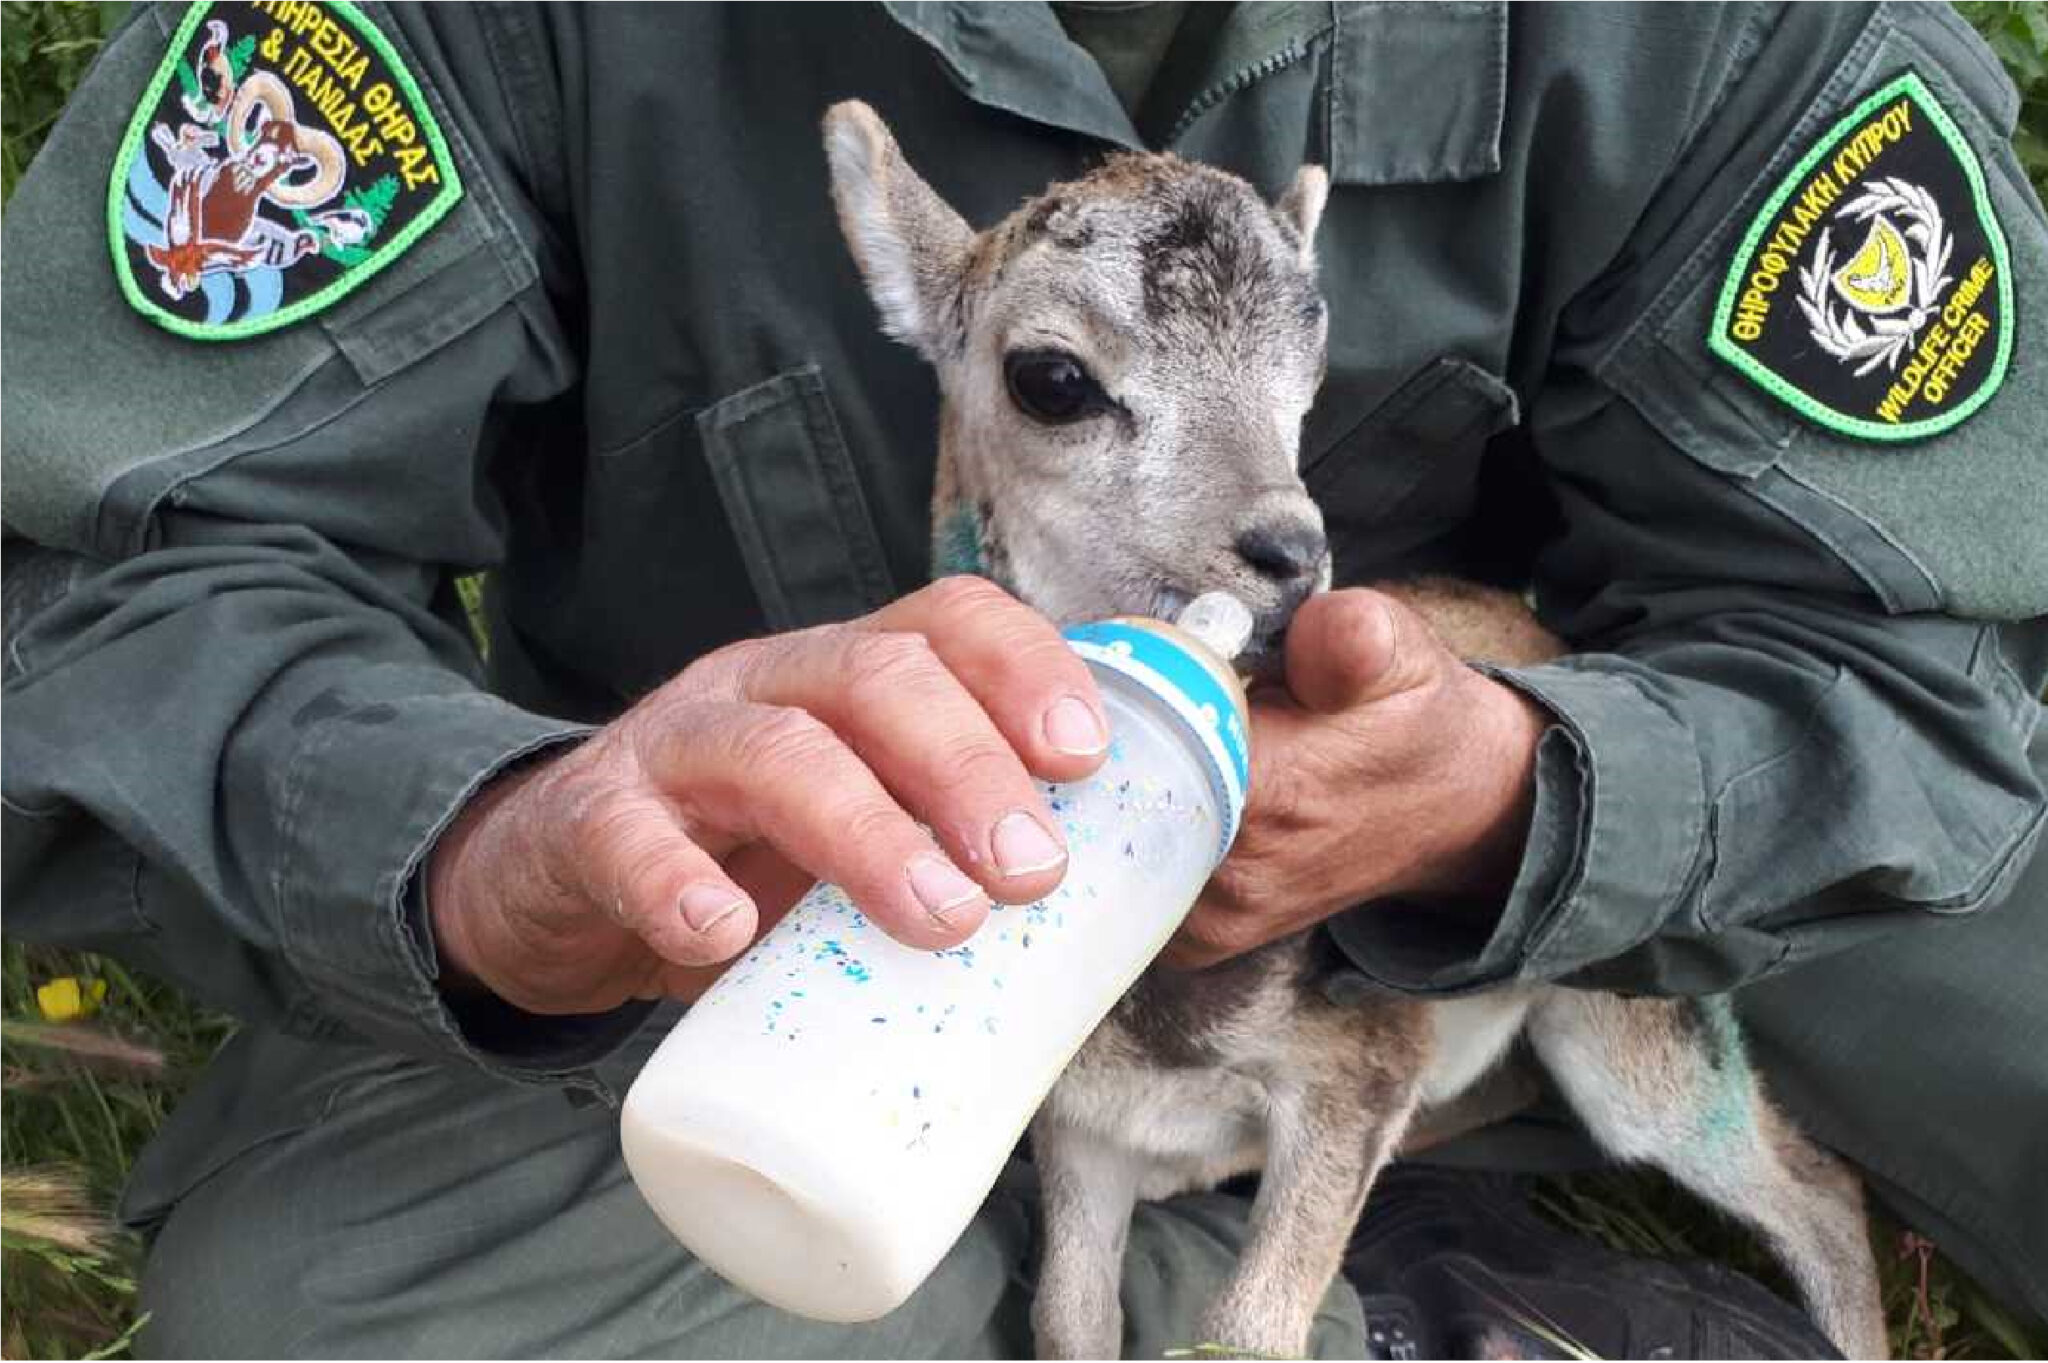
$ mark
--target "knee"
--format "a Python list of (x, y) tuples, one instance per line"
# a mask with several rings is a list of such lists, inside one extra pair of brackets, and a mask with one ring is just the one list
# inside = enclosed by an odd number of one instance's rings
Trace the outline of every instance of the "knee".
[(236, 1358), (334, 1354), (309, 1335), (303, 1267), (246, 1214), (196, 1195), (181, 1202), (152, 1244), (140, 1283), (140, 1307), (147, 1317), (138, 1342), (140, 1356), (176, 1358)]

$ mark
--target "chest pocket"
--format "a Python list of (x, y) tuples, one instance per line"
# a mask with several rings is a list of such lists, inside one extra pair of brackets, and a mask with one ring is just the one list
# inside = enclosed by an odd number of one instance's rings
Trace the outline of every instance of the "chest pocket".
[(880, 607), (895, 595), (883, 551), (818, 367), (811, 365), (775, 376), (732, 395), (706, 409), (696, 419), (703, 448), (768, 626), (778, 631), (846, 620)]
[(1418, 550), (1448, 534), (1471, 515), (1477, 494), (1481, 461), (1489, 439), (1519, 422), (1519, 405), (1512, 389), (1492, 372), (1448, 354), (1430, 362), (1375, 405), (1360, 391), (1365, 384), (1333, 377), (1316, 405), (1304, 436), (1304, 482), (1324, 513), (1339, 586), (1411, 567)]
[[(1673, 444), (1799, 525), (1856, 573), (1891, 612), (1942, 610), (1994, 618), (2021, 618), (2048, 609), (2048, 539), (2039, 529), (2048, 509), (2048, 486), (2039, 459), (2040, 392), (2048, 391), (2048, 366), (2039, 319), (2048, 314), (2048, 227), (2007, 142), (2016, 110), (2012, 92), (1953, 15), (1915, 10), (1909, 24), (1879, 14), (1820, 93), (1780, 135), (1767, 164), (1737, 163), (1703, 198), (1736, 206), (1688, 255), (1640, 322), (1596, 370)], [(1918, 441), (1886, 444), (1835, 433), (1810, 423), (1707, 350), (1722, 280), (1768, 193), (1791, 173), (1794, 161), (1869, 92), (1908, 70), (1920, 76), (1981, 163), (1986, 200), (2007, 240), (2014, 276), (2012, 361), (2001, 390), (1981, 410), (1946, 432)]]

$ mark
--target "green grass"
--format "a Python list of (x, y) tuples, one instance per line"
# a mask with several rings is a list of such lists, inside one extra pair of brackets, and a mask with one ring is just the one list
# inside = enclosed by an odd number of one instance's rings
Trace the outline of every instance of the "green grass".
[(69, 93), (84, 73), (122, 7), (79, 3), (28, 3), (12, 0), (0, 5), (0, 122), (0, 197), (9, 197), (62, 108)]
[[(171, 990), (103, 958), (7, 942), (0, 957), (0, 988), (7, 1024), (0, 1032), (6, 1099), (0, 1107), (0, 1160), (4, 1160), (4, 1193), (0, 1193), (0, 1272), (4, 1272), (4, 1297), (0, 1297), (0, 1349), (8, 1358), (124, 1356), (135, 1321), (134, 1278), (140, 1264), (140, 1245), (111, 1224), (110, 1211), (135, 1153), (160, 1124), (182, 1087), (227, 1036), (229, 1022), (195, 1007)], [(36, 987), (64, 977), (105, 981), (107, 997), (95, 1018), (58, 1026), (40, 1025)]]
[[(0, 1108), (0, 1154), (5, 1164), (4, 1208), (0, 1208), (0, 1352), (9, 1357), (124, 1357), (137, 1329), (133, 1288), (141, 1247), (111, 1224), (110, 1209), (135, 1153), (163, 1118), (184, 1084), (229, 1032), (228, 1022), (106, 959), (6, 943), (0, 957), (6, 1101)], [(0, 3), (0, 197), (10, 195), (122, 6), (118, 5)], [(2048, 1356), (2048, 1330), (2024, 1324), (1989, 1300), (1918, 1237), (1881, 1224), (1878, 1239), (1896, 1356), (1919, 1358), (2019, 1358)], [(1603, 1175), (1552, 1183), (1546, 1202), (1551, 1214), (1622, 1249), (1714, 1257), (1773, 1281), (1777, 1271), (1753, 1240), (1653, 1176)], [(2018, 152), (2037, 187), (2048, 197), (2048, 2), (1961, 4), (2014, 74), (2024, 94)], [(98, 1018), (62, 1028), (37, 1028), (36, 986), (62, 976), (105, 980), (109, 993)]]

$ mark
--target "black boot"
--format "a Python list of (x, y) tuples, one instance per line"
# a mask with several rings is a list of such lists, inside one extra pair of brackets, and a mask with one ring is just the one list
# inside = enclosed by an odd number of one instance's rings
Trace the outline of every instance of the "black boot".
[(1665, 1261), (1617, 1252), (1541, 1220), (1529, 1205), (1530, 1181), (1514, 1176), (1403, 1164), (1389, 1166), (1376, 1184), (1344, 1261), (1344, 1274), (1362, 1296), (1374, 1355), (1387, 1358), (1835, 1359), (1841, 1354), (1802, 1312), (1746, 1276), (1707, 1261)]

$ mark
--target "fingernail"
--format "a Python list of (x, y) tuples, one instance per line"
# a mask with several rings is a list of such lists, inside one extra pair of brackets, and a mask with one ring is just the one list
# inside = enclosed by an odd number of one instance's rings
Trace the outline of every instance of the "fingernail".
[(680, 910), (685, 920), (692, 929), (700, 934), (707, 933), (746, 907), (746, 899), (735, 898), (730, 890), (713, 884), (696, 884), (685, 889), (680, 896)]
[(1095, 711), (1083, 701), (1075, 697), (1066, 697), (1054, 704), (1047, 712), (1044, 719), (1044, 730), (1049, 743), (1060, 752), (1072, 755), (1097, 755), (1108, 747), (1108, 736)]
[(908, 878), (914, 894), (929, 914), (942, 923), (947, 923), (953, 913), (984, 898), (983, 890), (943, 857), (932, 853), (915, 857), (908, 865)]
[(1067, 854), (1059, 843), (1038, 820), (1021, 809), (1004, 816), (995, 826), (992, 836), (992, 848), (995, 862), (1004, 875), (1012, 877), (1031, 874), (1050, 869), (1065, 862)]

